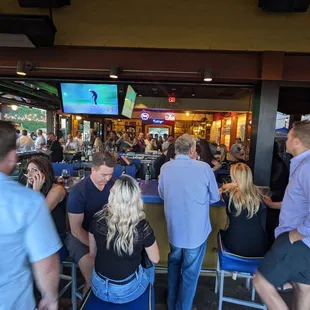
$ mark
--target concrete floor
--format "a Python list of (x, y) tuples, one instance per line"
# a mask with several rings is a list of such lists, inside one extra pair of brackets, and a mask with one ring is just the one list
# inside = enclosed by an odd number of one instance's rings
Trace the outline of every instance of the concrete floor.
[[(215, 278), (212, 276), (200, 276), (199, 282), (194, 301), (194, 304), (197, 310), (218, 310), (218, 296), (214, 292)], [(246, 300), (250, 300), (250, 295), (249, 291), (245, 288), (245, 279), (239, 279), (235, 280), (227, 277), (225, 280), (224, 295), (231, 297), (240, 298)], [(156, 274), (155, 290), (156, 298), (156, 310), (167, 310), (166, 304), (167, 292), (167, 274)], [(253, 309), (248, 307), (226, 303), (223, 303), (223, 310), (240, 310)], [(67, 297), (61, 299), (60, 304), (60, 310), (71, 310), (71, 305), (70, 296), (65, 296)], [(289, 306), (292, 298), (292, 293), (282, 293), (283, 297)], [(257, 302), (259, 299), (257, 296)]]

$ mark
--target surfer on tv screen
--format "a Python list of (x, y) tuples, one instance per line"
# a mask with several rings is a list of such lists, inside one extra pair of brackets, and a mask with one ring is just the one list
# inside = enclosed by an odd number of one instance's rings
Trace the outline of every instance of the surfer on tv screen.
[(90, 89), (89, 90), (89, 91), (92, 95), (92, 97), (94, 101), (94, 105), (97, 105), (97, 100), (98, 96), (96, 92), (94, 90)]

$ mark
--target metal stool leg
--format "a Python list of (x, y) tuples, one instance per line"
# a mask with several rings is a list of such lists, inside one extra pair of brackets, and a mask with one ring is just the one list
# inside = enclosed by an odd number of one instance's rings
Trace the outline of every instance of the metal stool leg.
[(249, 291), (250, 289), (251, 279), (249, 278), (247, 278), (246, 281), (246, 287)]
[(255, 301), (255, 288), (252, 282), (252, 289), (251, 300), (254, 301)]
[(71, 275), (72, 279), (71, 294), (72, 306), (72, 310), (77, 310), (77, 298), (76, 294), (77, 288), (77, 279), (76, 268), (76, 264), (72, 262), (71, 267)]
[(225, 271), (221, 270), (220, 275), (220, 286), (219, 297), (219, 301), (218, 310), (222, 310), (223, 297), (224, 285), (224, 272)]
[(216, 272), (215, 287), (215, 294), (216, 294), (218, 293), (218, 289), (219, 283), (218, 279), (220, 275), (219, 274), (220, 270), (219, 263), (219, 259), (217, 256), (217, 263)]

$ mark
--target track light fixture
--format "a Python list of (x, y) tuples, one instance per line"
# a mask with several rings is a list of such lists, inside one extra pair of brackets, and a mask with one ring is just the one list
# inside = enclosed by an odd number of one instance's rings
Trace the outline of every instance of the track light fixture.
[(202, 69), (200, 72), (200, 73), (202, 77), (205, 82), (211, 82), (212, 80), (212, 69), (210, 68), (205, 68), (207, 69)]
[(17, 69), (16, 71), (17, 75), (26, 76), (28, 72), (34, 70), (34, 64), (32, 62), (28, 61), (18, 61), (17, 65)]
[(116, 79), (118, 78), (120, 73), (121, 73), (121, 68), (118, 66), (114, 66), (110, 68), (110, 78)]

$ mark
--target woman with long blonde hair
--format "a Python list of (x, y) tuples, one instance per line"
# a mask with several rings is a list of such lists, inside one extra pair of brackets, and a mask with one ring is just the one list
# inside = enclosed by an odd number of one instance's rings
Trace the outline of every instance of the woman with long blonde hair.
[(263, 256), (267, 251), (269, 246), (268, 241), (268, 237), (266, 231), (266, 216), (267, 210), (263, 202), (264, 195), (263, 194), (262, 189), (253, 184), (253, 178), (251, 170), (246, 164), (238, 163), (231, 166), (230, 173), (232, 183), (224, 184), (221, 190), (223, 199), (227, 206), (226, 211), (229, 221), (228, 226), (222, 237), (223, 242), (230, 251), (235, 254), (248, 257), (258, 257)]
[(110, 192), (108, 203), (103, 209), (94, 216), (90, 229), (89, 239), (90, 255), (95, 261), (95, 265), (92, 273), (91, 282), (91, 286), (95, 295), (102, 300), (114, 303), (126, 303), (132, 301), (141, 296), (150, 284), (153, 284), (154, 278), (154, 268), (153, 264), (147, 268), (142, 267), (141, 263), (144, 251), (151, 262), (156, 264), (159, 260), (159, 251), (152, 228), (145, 219), (145, 214), (143, 211), (143, 203), (140, 188), (137, 182), (131, 177), (127, 175), (122, 175), (115, 183)]

